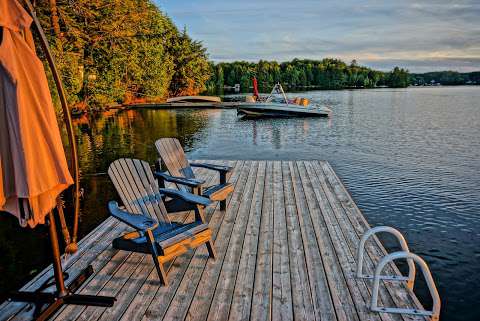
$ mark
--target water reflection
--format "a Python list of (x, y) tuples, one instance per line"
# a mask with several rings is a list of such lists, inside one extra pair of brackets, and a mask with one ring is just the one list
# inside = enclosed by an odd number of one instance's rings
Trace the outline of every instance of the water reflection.
[(156, 160), (156, 152), (154, 147), (155, 140), (162, 137), (177, 137), (188, 151), (191, 147), (195, 139), (201, 139), (201, 137), (194, 138), (196, 134), (207, 125), (208, 119), (213, 116), (205, 112), (188, 113), (190, 112), (179, 113), (169, 110), (126, 110), (117, 115), (113, 113), (86, 122), (82, 120), (77, 126), (77, 135), (79, 143), (79, 153), (82, 166), (82, 174), (88, 174), (97, 173), (106, 169), (111, 161), (120, 157), (134, 157), (152, 161)]
[[(208, 124), (209, 119), (216, 116), (215, 113), (200, 111), (193, 113), (186, 111), (181, 113), (165, 110), (128, 110), (119, 112), (114, 110), (97, 117), (83, 117), (75, 120), (75, 124), (81, 173), (81, 186), (84, 191), (84, 197), (81, 202), (79, 237), (83, 236), (104, 220), (108, 216), (106, 205), (108, 201), (118, 197), (106, 175), (108, 165), (114, 160), (121, 157), (134, 157), (144, 159), (153, 163), (157, 157), (153, 142), (160, 137), (178, 137), (187, 150), (191, 149), (195, 141), (204, 139), (200, 133)], [(16, 219), (10, 215), (1, 213), (0, 228), (0, 301), (5, 300), (7, 291), (13, 290), (21, 286), (50, 262), (48, 236), (46, 228), (41, 226), (33, 230), (20, 228)]]

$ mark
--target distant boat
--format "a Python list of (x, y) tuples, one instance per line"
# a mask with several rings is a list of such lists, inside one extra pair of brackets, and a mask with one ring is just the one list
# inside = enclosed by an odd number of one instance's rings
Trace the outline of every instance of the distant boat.
[[(286, 97), (285, 93), (280, 83), (276, 84), (267, 98), (263, 99), (260, 97), (256, 88), (256, 79), (254, 79), (254, 96), (246, 96), (246, 102), (240, 104), (240, 105), (237, 109), (237, 113), (242, 116), (249, 117), (321, 117), (329, 117), (332, 112), (328, 107), (312, 105), (307, 98), (297, 98), (290, 100)], [(275, 96), (280, 94), (280, 99)]]

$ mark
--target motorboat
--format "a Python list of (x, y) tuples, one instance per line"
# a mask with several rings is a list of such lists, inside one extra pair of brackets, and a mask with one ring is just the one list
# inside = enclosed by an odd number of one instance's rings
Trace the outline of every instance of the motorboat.
[(237, 111), (238, 115), (246, 117), (329, 117), (332, 112), (328, 107), (311, 104), (309, 100), (305, 98), (301, 98), (297, 97), (293, 99), (288, 99), (280, 83), (277, 83), (268, 97), (264, 98), (259, 95), (256, 87), (256, 83), (254, 78), (254, 95), (246, 97), (245, 102), (239, 104)]

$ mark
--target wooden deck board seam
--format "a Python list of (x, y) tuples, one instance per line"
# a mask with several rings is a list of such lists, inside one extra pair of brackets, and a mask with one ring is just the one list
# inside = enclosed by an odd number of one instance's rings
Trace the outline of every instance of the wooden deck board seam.
[[(295, 264), (290, 264), (291, 277), (291, 281), (293, 285), (294, 271), (298, 274), (299, 282), (301, 282), (302, 276), (306, 279), (306, 283), (303, 283), (302, 288), (302, 292), (297, 299), (302, 299), (302, 309), (304, 314), (297, 319), (307, 320), (311, 320), (312, 315), (313, 313), (313, 320), (318, 320), (315, 310), (313, 307), (312, 290), (310, 282), (310, 277), (308, 271), (308, 265), (305, 255), (305, 245), (302, 237), (298, 220), (298, 214), (296, 211), (297, 206), (295, 195), (288, 190), (285, 194), (285, 202), (287, 229), (288, 233), (292, 233), (292, 237), (288, 240), (292, 240), (288, 245), (293, 247), (294, 238), (294, 234), (297, 234), (295, 242), (299, 242), (298, 246), (300, 246), (302, 250), (300, 254), (294, 254), (299, 255), (302, 263)], [(291, 162), (287, 161), (282, 161), (283, 189), (285, 193), (285, 185), (289, 186), (293, 193), (293, 183), (291, 178), (290, 165)], [(293, 313), (295, 320), (297, 312), (293, 301)], [(294, 286), (292, 286), (292, 300), (295, 300), (294, 290)], [(293, 209), (292, 209), (287, 205), (291, 201)], [(310, 304), (305, 304), (304, 300), (308, 300)], [(291, 232), (287, 226), (291, 225)], [(303, 290), (307, 290), (307, 293), (303, 294)], [(301, 264), (302, 268), (298, 267)]]
[[(238, 221), (241, 216), (241, 209), (243, 209), (242, 204), (243, 206), (246, 197), (248, 209), (250, 209), (252, 197), (248, 198), (250, 189), (253, 197), (253, 193), (257, 178), (258, 166), (258, 162), (255, 162), (251, 167), (250, 171), (254, 171), (249, 173), (249, 179), (251, 174), (253, 174), (252, 182), (248, 185), (248, 178), (247, 180), (246, 187), (247, 193), (244, 194), (239, 205), (236, 217), (232, 229), (232, 234), (229, 238), (228, 244), (226, 248), (225, 256), (221, 267), (219, 276), (215, 285), (215, 289), (213, 293), (212, 301), (207, 315), (207, 320), (209, 320), (212, 309), (213, 304), (216, 299), (218, 293), (218, 295), (222, 295), (222, 292), (217, 292), (219, 283), (222, 277), (222, 272), (226, 273), (224, 269), (225, 265), (225, 259), (229, 253), (230, 245), (232, 241), (233, 233), (236, 227), (237, 227), (244, 231), (246, 228), (246, 223), (245, 225), (245, 229), (242, 226), (242, 221), (238, 226)], [(234, 262), (233, 263), (236, 267), (234, 265), (235, 272), (233, 272), (235, 281), (238, 270), (238, 263), (240, 262), (235, 262), (235, 258), (233, 258)], [(228, 302), (228, 311), (231, 303), (231, 298), (229, 294), (226, 293)], [(244, 237), (246, 236), (242, 232), (240, 236), (240, 241), (243, 246)], [(233, 297), (233, 291), (232, 294)]]
[[(254, 243), (256, 249), (258, 246), (260, 224), (253, 224), (252, 220), (254, 220), (258, 209), (255, 207), (260, 206), (260, 216), (257, 220), (261, 220), (261, 207), (263, 203), (265, 179), (266, 179), (266, 162), (261, 161), (258, 168), (254, 191), (255, 202), (252, 201), (249, 211), (246, 233), (249, 231), (254, 234), (253, 239), (247, 239), (247, 235), (244, 237), (242, 249), (240, 256), (239, 265), (233, 290), (232, 302), (229, 309), (228, 316), (232, 315), (232, 309), (234, 306), (237, 290), (242, 291), (237, 289), (238, 279), (238, 275), (243, 262), (242, 259), (245, 252), (247, 268), (249, 263), (253, 264), (253, 269), (255, 270), (257, 259), (257, 252), (256, 252), (252, 263), (249, 258), (252, 254), (248, 252), (248, 247), (246, 250), (245, 242), (250, 241)], [(250, 316), (251, 306), (251, 299), (253, 296), (253, 281), (252, 284), (252, 288), (250, 292), (250, 299), (248, 299), (248, 316)], [(242, 313), (238, 315), (234, 315), (234, 318), (240, 318), (240, 320), (245, 319), (240, 316), (247, 314), (245, 311), (245, 305), (242, 305)], [(247, 282), (243, 282), (240, 286), (245, 286)], [(249, 274), (245, 273), (245, 278)], [(259, 193), (262, 197), (258, 198)], [(253, 231), (249, 230), (252, 228), (254, 229)], [(254, 276), (253, 272), (252, 278)]]
[[(286, 224), (285, 201), (283, 186), (283, 175), (280, 161), (273, 161), (273, 189), (274, 211), (273, 215), (274, 219), (273, 260), (273, 275), (272, 279), (273, 283), (272, 294), (272, 319), (276, 320), (280, 320), (284, 318), (289, 319), (293, 318), (293, 301), (291, 296), (292, 292), (290, 269), (290, 260), (288, 244), (288, 233)], [(280, 299), (276, 300), (275, 290), (279, 288)], [(280, 309), (275, 309), (275, 303), (280, 303)], [(276, 275), (277, 277), (278, 286), (275, 286)], [(277, 237), (280, 241), (276, 242)], [(277, 258), (279, 261), (275, 264)], [(275, 312), (279, 313), (278, 317)], [(284, 268), (288, 269), (285, 272)]]
[[(265, 165), (265, 174), (264, 191), (262, 200), (261, 217), (259, 231), (259, 237), (257, 245), (257, 257), (255, 267), (255, 274), (253, 278), (252, 293), (252, 300), (250, 310), (249, 320), (270, 320), (272, 313), (272, 297), (271, 284), (272, 280), (273, 248), (272, 244), (273, 234), (273, 182), (267, 178), (273, 176), (273, 167), (272, 163), (267, 161)], [(268, 284), (268, 291), (265, 286), (266, 281)]]
[[(302, 241), (304, 245), (308, 276), (309, 277), (313, 304), (315, 313), (318, 319), (324, 318), (329, 320), (333, 318), (337, 319), (332, 296), (328, 287), (327, 275), (321, 255), (316, 237), (311, 222), (311, 216), (307, 213), (309, 210), (304, 189), (298, 169), (297, 162), (292, 162), (289, 164), (291, 175), (292, 183), (297, 209), (298, 216)], [(311, 253), (309, 242), (313, 242), (315, 247), (313, 253)], [(317, 259), (319, 264), (315, 265), (312, 259)], [(316, 292), (321, 291), (323, 296)], [(316, 256), (318, 253), (318, 259)], [(325, 291), (327, 292), (325, 296)]]
[[(200, 273), (200, 277), (199, 281), (195, 287), (195, 289), (193, 292), (192, 298), (189, 303), (188, 306), (187, 311), (190, 311), (190, 308), (192, 304), (196, 293), (201, 282), (201, 278), (203, 275), (207, 266), (208, 261), (207, 263), (203, 265), (202, 270)], [(217, 227), (215, 227), (215, 236), (214, 238), (216, 242), (217, 238), (217, 237), (220, 231), (220, 228), (225, 220), (226, 213), (224, 213), (221, 218), (219, 223)], [(235, 174), (239, 173), (234, 183), (235, 189), (239, 183), (239, 179), (241, 175), (241, 170), (239, 170), (234, 173)], [(227, 211), (229, 211), (230, 210), (230, 206), (233, 198), (233, 194), (232, 194), (228, 197), (227, 202)], [(241, 164), (241, 168), (243, 168), (246, 162), (242, 162)], [(241, 195), (243, 193), (239, 193), (241, 197)], [(212, 161), (208, 161), (206, 162), (210, 162)], [(248, 180), (248, 176), (247, 174), (247, 178)], [(217, 259), (218, 261), (218, 256)]]
[(350, 293), (344, 288), (347, 288), (345, 279), (338, 259), (336, 246), (333, 244), (326, 225), (324, 215), (316, 197), (313, 184), (309, 176), (304, 162), (298, 162), (297, 165), (305, 191), (313, 192), (313, 195), (306, 192), (307, 198), (307, 203), (309, 207), (309, 213), (311, 217), (321, 255), (322, 259), (327, 271), (327, 276), (328, 284), (339, 320), (359, 320), (359, 315)]
[[(190, 291), (192, 292), (191, 299), (189, 299), (187, 304), (188, 306), (185, 310), (184, 314), (187, 314), (190, 306), (194, 297), (194, 293), (195, 293), (201, 281), (201, 277), (208, 263), (208, 260), (202, 260), (201, 265), (201, 271), (196, 272), (195, 275), (198, 277), (198, 281), (194, 285), (194, 290)], [(220, 226), (223, 221), (225, 217), (225, 213), (221, 212), (217, 207), (219, 205), (217, 204), (214, 211), (211, 211), (210, 217), (212, 220), (213, 215), (217, 214), (221, 215), (220, 222)], [(198, 260), (198, 249), (193, 254), (191, 259), (189, 262), (189, 266), (191, 266), (194, 260)], [(181, 287), (183, 282), (191, 282), (191, 280), (185, 280), (188, 270), (182, 276), (178, 286)], [(218, 235), (218, 229), (216, 226), (213, 231), (212, 239), (213, 239), (215, 243)], [(167, 316), (170, 310), (170, 304), (166, 310), (163, 317), (169, 319), (165, 316)], [(231, 201), (232, 195), (230, 195), (227, 200), (227, 211), (228, 209), (228, 205)], [(171, 304), (175, 300), (177, 293), (176, 293), (171, 297)], [(173, 316), (177, 319), (185, 319), (179, 317), (179, 315)], [(215, 161), (206, 161), (210, 163), (215, 163)], [(217, 260), (218, 258), (218, 250), (217, 252)], [(177, 287), (177, 292), (180, 290)], [(212, 177), (214, 178), (217, 176), (215, 175)], [(243, 164), (240, 166), (243, 167)], [(237, 184), (237, 181), (234, 183)]]
[[(220, 223), (216, 229), (216, 236), (215, 240), (217, 246), (220, 237), (224, 237), (222, 233), (225, 233), (224, 226), (228, 229), (226, 232), (230, 231), (227, 236), (229, 240), (232, 234), (231, 232), (236, 219), (237, 213), (240, 207), (240, 204), (244, 189), (250, 175), (251, 168), (247, 168), (247, 162), (242, 162), (242, 170), (238, 175), (236, 182), (236, 187), (242, 180), (241, 193), (236, 188), (234, 193), (230, 197), (226, 215), (222, 216)], [(211, 296), (209, 297), (207, 302), (199, 306), (205, 309), (203, 317), (197, 313), (189, 315), (192, 317), (203, 320), (207, 318), (214, 295), (215, 288), (211, 288), (213, 289), (206, 294), (211, 293)], [(198, 309), (197, 305), (200, 304), (195, 301), (196, 296), (198, 292), (203, 290), (203, 287), (208, 286), (200, 280), (196, 287), (195, 291), (192, 296), (192, 299), (189, 304), (188, 311)], [(220, 246), (220, 250), (217, 250), (217, 261), (211, 264), (219, 264), (219, 259), (223, 262), (228, 248), (223, 249), (223, 246)], [(201, 273), (201, 278), (207, 273), (207, 277), (216, 277), (212, 274), (208, 275), (207, 266), (208, 263), (203, 266)], [(221, 265), (218, 270), (214, 270), (214, 273), (218, 273), (219, 276), (221, 271)], [(228, 223), (229, 219), (233, 219), (232, 223)], [(227, 214), (229, 218), (225, 218)], [(228, 225), (232, 225), (229, 228)]]

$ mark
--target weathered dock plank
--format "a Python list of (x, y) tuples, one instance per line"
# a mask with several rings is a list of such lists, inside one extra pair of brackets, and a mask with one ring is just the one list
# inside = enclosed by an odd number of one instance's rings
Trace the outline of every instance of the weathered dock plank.
[(251, 166), (249, 177), (247, 181), (245, 190), (239, 207), (238, 212), (229, 242), (226, 253), (217, 282), (213, 298), (208, 315), (207, 320), (222, 320), (228, 317), (229, 312), (237, 275), (241, 252), (245, 235), (245, 231), (247, 227), (248, 216), (252, 202), (256, 183), (258, 168), (258, 162), (254, 162)]
[[(216, 285), (227, 250), (236, 216), (239, 208), (241, 199), (251, 170), (251, 162), (242, 162), (240, 175), (236, 181), (234, 192), (228, 205), (228, 210), (224, 215), (222, 223), (215, 228), (216, 236), (214, 245), (217, 252), (217, 257), (215, 261), (209, 261), (202, 273), (202, 277), (191, 302), (187, 319), (190, 320), (205, 320), (208, 314)], [(210, 226), (215, 225), (211, 223)]]
[(323, 189), (323, 185), (321, 181), (313, 171), (313, 166), (318, 164), (305, 163), (306, 170), (311, 181), (315, 196), (323, 214), (324, 223), (328, 231), (328, 234), (335, 245), (337, 257), (339, 263), (347, 285), (361, 320), (367, 319), (370, 320), (381, 320), (382, 318), (377, 314), (368, 312), (369, 297), (368, 299), (368, 290), (363, 281), (357, 281), (355, 278), (355, 253), (351, 252), (344, 235), (341, 226), (345, 222), (337, 220), (336, 211), (337, 208), (330, 203)]
[(307, 173), (303, 162), (298, 162), (297, 166), (303, 186), (312, 223), (321, 256), (324, 264), (329, 290), (333, 301), (336, 314), (338, 320), (343, 320), (347, 321), (359, 320), (358, 315), (349, 292), (335, 252), (343, 250), (342, 244), (333, 244), (325, 223), (323, 217), (320, 207), (316, 200), (312, 185)]
[[(356, 232), (356, 239), (352, 240), (351, 244), (355, 249), (355, 253), (361, 237), (370, 227), (366, 219), (356, 205), (348, 192), (329, 164), (324, 162), (322, 163), (323, 175), (326, 179), (330, 187), (331, 195), (335, 195), (330, 199), (337, 198), (345, 212), (343, 215), (350, 220), (351, 224), (341, 224), (346, 228), (353, 228)], [(391, 282), (386, 281), (382, 282), (384, 286), (380, 287), (380, 295), (385, 304), (404, 308), (409, 307), (414, 307), (421, 308), (421, 304), (417, 300), (416, 296), (411, 294), (403, 285), (396, 282)], [(366, 251), (370, 259), (370, 264), (367, 265), (366, 273), (374, 274), (374, 263), (379, 262), (382, 257), (385, 256), (387, 252), (378, 238), (374, 235), (373, 242), (368, 242), (366, 246)], [(385, 273), (393, 275), (394, 274), (400, 275), (400, 272), (395, 265), (389, 264), (385, 269)], [(404, 314), (400, 316), (405, 320), (424, 320), (423, 317)], [(367, 282), (369, 290), (371, 288), (371, 282)]]
[(337, 320), (336, 316), (333, 301), (329, 291), (326, 273), (324, 265), (318, 245), (313, 226), (309, 213), (305, 195), (298, 171), (297, 164), (293, 162), (289, 164), (294, 191), (294, 195), (296, 200), (298, 217), (304, 246), (311, 290), (316, 318), (320, 320)]
[[(165, 287), (160, 286), (151, 256), (115, 250), (110, 245), (112, 240), (127, 229), (125, 225), (109, 218), (80, 242), (80, 251), (64, 262), (65, 270), (74, 276), (89, 264), (93, 265), (95, 272), (78, 291), (85, 294), (116, 295), (117, 301), (113, 308), (73, 306), (62, 307), (52, 319), (56, 321), (147, 320), (293, 320), (393, 321), (426, 320), (420, 317), (370, 312), (369, 307), (372, 286), (371, 281), (355, 279), (356, 253), (361, 236), (370, 226), (329, 164), (322, 161), (208, 161), (235, 167), (230, 180), (236, 188), (227, 200), (227, 212), (221, 211), (218, 205), (209, 207), (206, 212), (217, 254), (216, 260), (210, 260), (204, 246), (172, 260), (167, 267), (170, 284)], [(383, 282), (379, 294), (379, 303), (399, 307), (422, 307), (415, 295), (401, 283)], [(34, 307), (18, 302), (5, 302), (0, 307), (0, 320), (31, 320)], [(375, 265), (386, 252), (379, 239), (375, 237), (366, 245), (365, 272), (372, 273)], [(52, 275), (52, 269), (48, 267), (25, 286), (24, 290), (34, 290)], [(213, 184), (219, 177), (207, 169), (195, 169), (197, 175)], [(173, 220), (184, 221), (192, 219), (192, 212), (172, 215)], [(400, 274), (395, 265), (389, 265), (388, 273)]]
[(315, 313), (308, 275), (308, 267), (306, 262), (304, 246), (299, 222), (297, 214), (297, 210), (296, 203), (291, 176), (290, 166), (290, 162), (282, 162), (283, 187), (285, 200), (285, 208), (288, 237), (288, 241), (290, 260), (290, 267), (292, 283), (292, 299), (294, 318), (296, 320), (315, 320)]
[[(254, 278), (252, 298), (253, 298), (250, 315), (252, 320), (270, 320), (271, 316), (272, 269), (273, 229), (273, 183), (271, 179), (266, 179), (264, 185), (264, 189), (262, 209), (262, 215), (260, 221), (260, 232), (257, 250), (257, 259)], [(265, 177), (273, 177), (273, 165), (271, 161), (266, 164), (266, 170)]]
[(247, 226), (246, 232), (236, 280), (232, 303), (229, 314), (231, 320), (245, 320), (249, 318), (250, 314), (253, 288), (257, 255), (260, 221), (262, 210), (262, 204), (265, 180), (266, 162), (260, 162), (251, 206)]
[(293, 319), (293, 314), (290, 275), (290, 263), (286, 223), (284, 195), (282, 179), (281, 164), (279, 161), (273, 161), (273, 200), (274, 204), (273, 211), (273, 224), (274, 228), (273, 239), (273, 261), (272, 304), (272, 320), (289, 320)]

